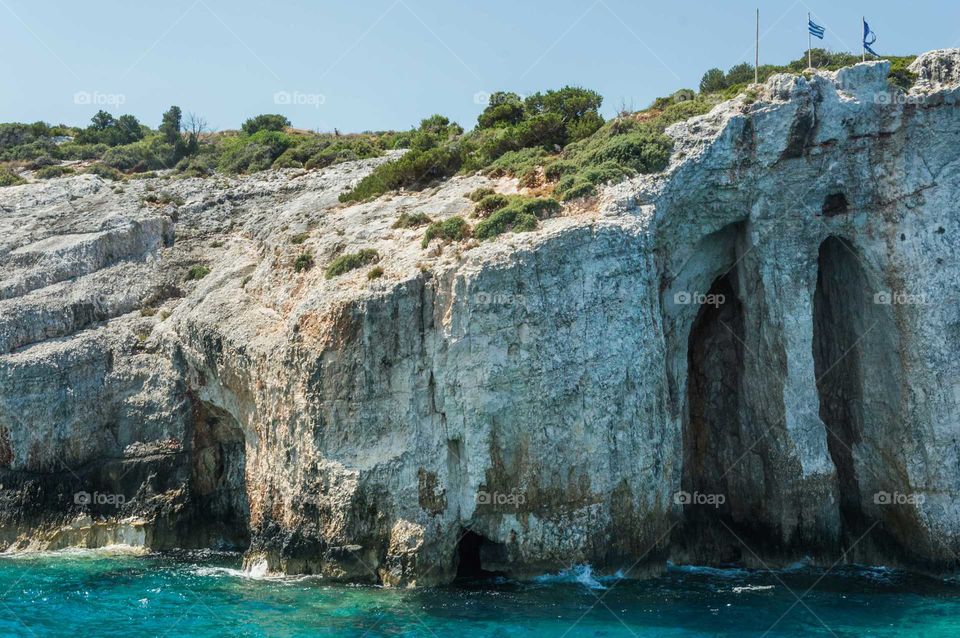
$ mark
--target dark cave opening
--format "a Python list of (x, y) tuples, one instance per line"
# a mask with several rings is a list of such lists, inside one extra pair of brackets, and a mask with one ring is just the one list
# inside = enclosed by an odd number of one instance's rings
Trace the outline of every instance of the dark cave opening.
[(825, 198), (821, 211), (824, 216), (829, 217), (833, 217), (842, 214), (847, 213), (849, 206), (846, 197), (843, 193), (832, 193)]
[(504, 572), (485, 569), (484, 565), (492, 561), (502, 562), (504, 549), (502, 544), (494, 542), (479, 534), (469, 530), (465, 530), (458, 541), (456, 551), (456, 580), (463, 581), (485, 580), (505, 574)]
[(861, 365), (864, 334), (868, 331), (867, 318), (871, 310), (867, 305), (868, 283), (853, 248), (841, 239), (831, 236), (822, 243), (819, 250), (817, 283), (813, 303), (813, 354), (820, 405), (820, 417), (827, 429), (828, 449), (836, 469), (840, 502), (839, 509), (845, 534), (858, 536), (867, 528), (862, 510), (860, 488), (853, 457), (853, 448), (861, 441), (864, 423), (864, 372)]
[(210, 404), (201, 403), (195, 413), (192, 453), (191, 492), (193, 503), (193, 515), (186, 520), (182, 532), (195, 546), (229, 550), (244, 550), (250, 545), (249, 506), (245, 477), (246, 453), (244, 434), (238, 423), (228, 412)]
[(744, 311), (736, 291), (736, 272), (728, 272), (715, 280), (703, 300), (689, 333), (687, 355), (687, 415), (683, 435), (683, 491), (676, 501), (683, 506), (685, 543), (694, 560), (712, 562), (736, 562), (740, 557), (741, 546), (722, 523), (733, 526), (730, 516), (731, 500), (739, 497), (730, 490), (731, 479), (727, 468), (733, 467), (743, 452), (740, 421), (744, 368)]

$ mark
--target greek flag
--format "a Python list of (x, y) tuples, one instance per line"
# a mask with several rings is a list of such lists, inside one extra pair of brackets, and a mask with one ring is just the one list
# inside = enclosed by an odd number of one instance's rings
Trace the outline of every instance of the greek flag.
[(810, 35), (811, 35), (820, 39), (824, 39), (825, 28), (815, 23), (812, 19), (808, 17), (808, 27)]
[(871, 30), (864, 18), (863, 23), (863, 47), (865, 51), (875, 56), (880, 57), (870, 46), (875, 43), (877, 38), (876, 34)]

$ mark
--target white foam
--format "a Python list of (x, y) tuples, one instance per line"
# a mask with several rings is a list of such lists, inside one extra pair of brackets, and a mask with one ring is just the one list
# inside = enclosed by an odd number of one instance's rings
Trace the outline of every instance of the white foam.
[(587, 564), (573, 566), (569, 569), (553, 574), (546, 574), (536, 577), (534, 581), (541, 584), (574, 583), (582, 585), (590, 589), (596, 589), (601, 590), (607, 588), (593, 575), (592, 566)]
[(772, 585), (746, 585), (744, 586), (737, 586), (732, 588), (732, 593), (739, 594), (744, 592), (761, 591), (766, 591), (773, 590), (775, 587)]

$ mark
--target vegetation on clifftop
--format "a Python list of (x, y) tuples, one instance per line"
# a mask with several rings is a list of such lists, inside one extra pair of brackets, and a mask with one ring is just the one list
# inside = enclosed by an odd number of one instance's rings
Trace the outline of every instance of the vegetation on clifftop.
[[(419, 189), (459, 173), (482, 172), (490, 176), (515, 176), (522, 185), (566, 201), (596, 194), (597, 187), (637, 174), (659, 172), (667, 166), (673, 143), (663, 132), (669, 125), (709, 111), (714, 105), (745, 91), (754, 80), (753, 66), (743, 63), (725, 71), (714, 68), (704, 73), (697, 91), (687, 88), (655, 100), (651, 106), (637, 113), (624, 109), (608, 122), (599, 113), (603, 97), (591, 90), (570, 86), (522, 97), (512, 92), (493, 93), (471, 132), (440, 114), (424, 119), (417, 128), (405, 132), (319, 133), (294, 129), (282, 114), (263, 114), (247, 119), (237, 131), (210, 132), (202, 116), (184, 115), (176, 105), (165, 111), (155, 131), (128, 114), (116, 116), (101, 109), (86, 127), (53, 126), (43, 122), (0, 124), (0, 187), (23, 182), (22, 170), (32, 170), (39, 180), (83, 170), (117, 181), (172, 168), (171, 176), (204, 177), (219, 173), (236, 174), (283, 168), (317, 169), (345, 161), (377, 157), (392, 149), (407, 149), (399, 158), (381, 165), (340, 197), (342, 202), (362, 201), (396, 189)], [(859, 62), (859, 56), (812, 49), (813, 67), (834, 70)], [(890, 57), (890, 84), (907, 89), (917, 79), (907, 68), (914, 56)], [(805, 55), (785, 65), (763, 65), (758, 69), (761, 83), (775, 73), (804, 73), (808, 63)], [(65, 162), (79, 162), (76, 167), (61, 165)]]

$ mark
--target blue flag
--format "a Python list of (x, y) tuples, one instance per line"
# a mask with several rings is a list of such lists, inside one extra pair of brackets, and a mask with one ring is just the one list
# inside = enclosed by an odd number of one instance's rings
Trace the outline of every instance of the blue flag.
[(876, 34), (871, 30), (867, 22), (863, 19), (863, 47), (865, 51), (870, 53), (875, 56), (880, 57), (876, 52), (872, 50), (871, 45), (874, 44), (877, 38)]
[(819, 25), (812, 21), (808, 15), (808, 30), (811, 35), (820, 39), (824, 39), (825, 28)]

